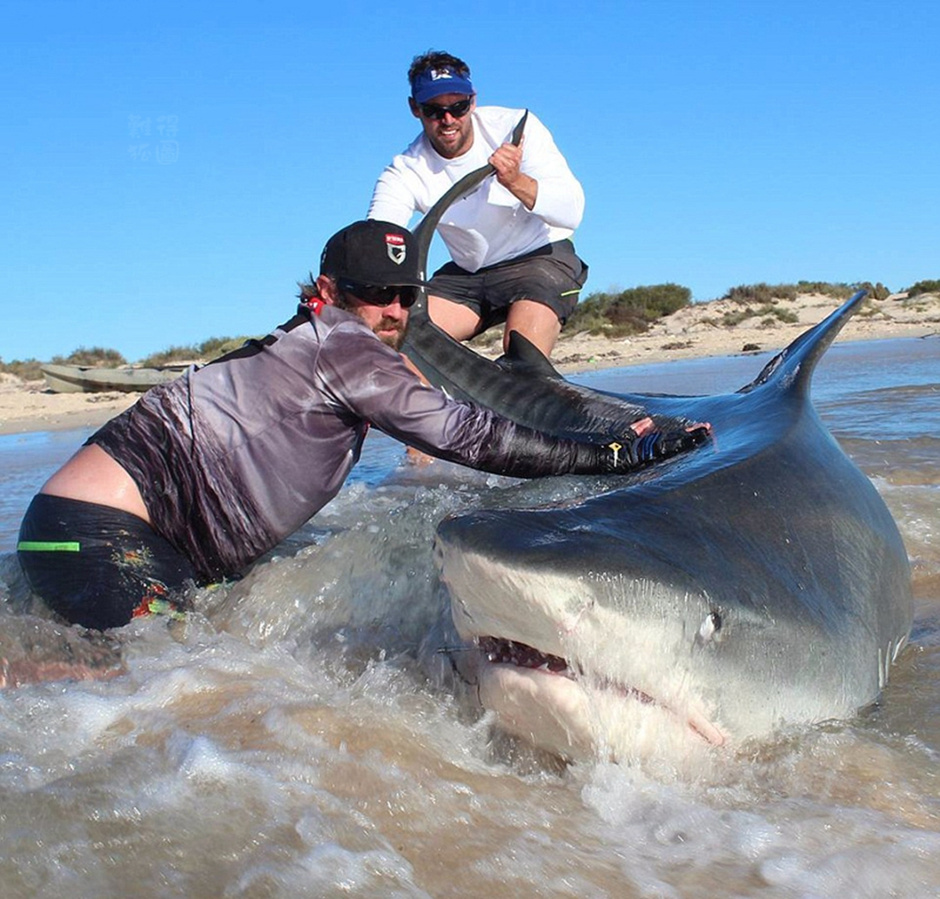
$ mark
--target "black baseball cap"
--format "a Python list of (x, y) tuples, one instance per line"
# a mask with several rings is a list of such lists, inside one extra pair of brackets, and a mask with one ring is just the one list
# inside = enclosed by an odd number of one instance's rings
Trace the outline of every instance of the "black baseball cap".
[(418, 249), (413, 235), (409, 230), (395, 224), (376, 220), (364, 220), (353, 223), (335, 234), (329, 239), (321, 255), (320, 274), (381, 287), (392, 286), (426, 286), (426, 282), (420, 278)]

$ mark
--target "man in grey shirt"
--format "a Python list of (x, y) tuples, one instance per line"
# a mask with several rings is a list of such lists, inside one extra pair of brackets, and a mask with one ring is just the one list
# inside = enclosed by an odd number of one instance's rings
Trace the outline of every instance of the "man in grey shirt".
[(72, 622), (99, 629), (123, 625), (133, 617), (171, 606), (184, 606), (187, 587), (236, 575), (298, 528), (336, 495), (357, 459), (370, 424), (428, 454), (487, 471), (518, 477), (571, 473), (624, 472), (691, 447), (705, 439), (705, 429), (626, 436), (616, 454), (608, 447), (551, 437), (516, 424), (484, 408), (455, 400), (421, 382), (397, 352), (419, 287), (418, 252), (409, 231), (392, 223), (364, 220), (341, 230), (326, 243), (316, 281), (304, 287), (297, 313), (268, 336), (147, 392), (136, 404), (101, 428), (42, 488), (29, 507), (21, 527), (18, 554), (29, 583), (51, 608)]

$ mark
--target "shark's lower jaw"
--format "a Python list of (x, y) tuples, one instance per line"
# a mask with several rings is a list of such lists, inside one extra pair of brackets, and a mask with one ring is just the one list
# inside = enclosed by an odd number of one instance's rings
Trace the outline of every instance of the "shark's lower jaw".
[(485, 635), (476, 639), (481, 661), (476, 674), (483, 705), (495, 712), (500, 724), (505, 730), (564, 755), (582, 755), (596, 752), (599, 743), (611, 741), (599, 738), (598, 710), (605, 707), (621, 705), (626, 701), (649, 707), (713, 746), (722, 746), (726, 738), (713, 724), (698, 715), (683, 716), (642, 690), (606, 679), (593, 679), (581, 670), (573, 670), (564, 658), (544, 653), (523, 643)]

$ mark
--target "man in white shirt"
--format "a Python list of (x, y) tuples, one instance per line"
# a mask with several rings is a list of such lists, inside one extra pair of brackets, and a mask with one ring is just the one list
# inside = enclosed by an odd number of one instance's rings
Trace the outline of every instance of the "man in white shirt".
[(566, 320), (575, 307), (589, 267), (576, 255), (571, 238), (583, 215), (584, 192), (544, 125), (530, 112), (520, 145), (511, 144), (510, 136), (525, 110), (477, 106), (469, 69), (462, 60), (442, 52), (433, 51), (415, 58), (409, 70), (411, 112), (422, 124), (422, 133), (384, 170), (375, 187), (368, 217), (407, 226), (415, 212), (425, 213), (460, 178), (490, 162), (496, 174), (446, 210), (437, 228), (453, 259), (430, 279), (429, 312), (431, 320), (458, 340), (466, 340), (498, 323), (505, 322), (504, 350), (512, 330), (520, 331), (548, 357)]

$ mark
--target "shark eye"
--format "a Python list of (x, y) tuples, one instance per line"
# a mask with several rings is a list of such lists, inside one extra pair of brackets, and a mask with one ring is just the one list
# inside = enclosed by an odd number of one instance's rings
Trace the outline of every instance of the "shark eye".
[(706, 642), (711, 640), (720, 632), (722, 625), (722, 620), (720, 614), (716, 611), (712, 611), (706, 616), (699, 629), (698, 636), (701, 641)]

